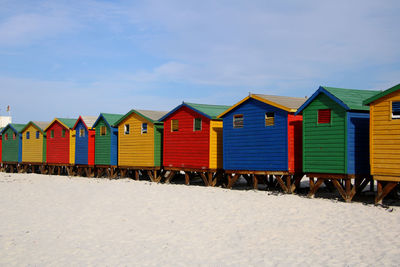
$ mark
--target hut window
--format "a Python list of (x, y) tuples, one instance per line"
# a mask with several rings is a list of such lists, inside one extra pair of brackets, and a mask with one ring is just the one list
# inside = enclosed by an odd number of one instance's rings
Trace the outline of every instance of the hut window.
[(179, 121), (177, 120), (171, 120), (171, 131), (174, 132), (179, 130)]
[(101, 126), (100, 129), (100, 134), (101, 136), (105, 136), (107, 134), (107, 130), (106, 126)]
[(126, 135), (130, 134), (130, 125), (129, 124), (125, 124), (124, 127), (124, 132)]
[(243, 115), (241, 114), (237, 115), (234, 115), (233, 118), (233, 128), (243, 128)]
[(141, 132), (142, 134), (147, 133), (147, 123), (142, 123)]
[(331, 121), (331, 109), (319, 109), (318, 112), (318, 124), (330, 123)]
[(400, 119), (400, 101), (393, 101), (392, 104), (392, 119)]
[(6, 133), (5, 136), (5, 140), (8, 140), (8, 133)]
[(79, 133), (79, 137), (85, 137), (85, 132), (84, 128), (80, 128)]
[(65, 137), (66, 133), (66, 130), (64, 129), (62, 129), (62, 137)]
[(36, 139), (39, 139), (40, 137), (40, 135), (39, 131), (36, 131)]
[(14, 133), (13, 133), (13, 140), (17, 139), (16, 138), (16, 134)]
[(26, 139), (30, 139), (30, 132), (28, 132), (30, 131), (26, 132)]
[(202, 129), (202, 119), (200, 118), (195, 118), (194, 121), (194, 131), (201, 131)]
[(269, 112), (265, 113), (265, 126), (273, 126), (274, 124), (274, 112)]
[(50, 134), (50, 138), (54, 138), (54, 130), (51, 130)]

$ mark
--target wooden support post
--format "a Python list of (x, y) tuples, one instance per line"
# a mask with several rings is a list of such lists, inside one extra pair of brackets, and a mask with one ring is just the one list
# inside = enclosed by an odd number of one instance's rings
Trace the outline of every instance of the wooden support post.
[(57, 166), (57, 175), (61, 175), (61, 167), (59, 166)]
[(316, 192), (323, 182), (324, 179), (322, 178), (317, 178), (317, 181), (314, 185), (314, 178), (310, 178), (310, 191), (308, 195), (307, 196), (311, 198), (313, 198), (314, 197)]
[(377, 180), (378, 186), (378, 191), (375, 200), (375, 204), (382, 204), (383, 198), (388, 195), (391, 191), (391, 190), (397, 186), (397, 182), (387, 182), (385, 186), (382, 189), (382, 181)]
[(284, 175), (278, 176), (280, 175), (275, 175), (276, 179), (281, 187), (283, 191), (287, 193), (289, 191), (282, 178), (284, 177)]
[(190, 183), (190, 177), (189, 172), (185, 171), (185, 185), (189, 185)]
[(218, 181), (218, 175), (220, 174), (216, 173), (215, 174), (214, 176), (212, 172), (208, 172), (208, 177), (209, 185), (213, 187), (216, 186), (216, 185)]
[(231, 189), (240, 176), (239, 174), (228, 174), (228, 183), (227, 188), (230, 189)]
[(139, 170), (135, 170), (134, 173), (135, 171), (135, 178), (138, 182), (139, 180)]
[(170, 183), (170, 182), (175, 175), (176, 173), (176, 171), (170, 171), (170, 172), (165, 181), (165, 183), (168, 183), (166, 184)]
[(258, 180), (257, 175), (252, 175), (253, 187), (253, 189), (258, 189)]
[(151, 182), (155, 182), (154, 176), (153, 175), (151, 171), (149, 169), (147, 172), (149, 177), (151, 181)]
[(202, 173), (201, 171), (200, 175), (202, 179), (204, 182), (205, 186), (209, 186), (208, 180), (203, 171)]
[(291, 177), (292, 179), (291, 175), (287, 175), (286, 178), (286, 182), (287, 192), (285, 193), (292, 193), (291, 188), (292, 188), (292, 184)]

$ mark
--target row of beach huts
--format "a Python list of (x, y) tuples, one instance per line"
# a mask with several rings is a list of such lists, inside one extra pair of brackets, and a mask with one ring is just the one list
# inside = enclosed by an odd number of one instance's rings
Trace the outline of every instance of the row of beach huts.
[(293, 193), (305, 175), (309, 178), (310, 187), (308, 195), (312, 197), (323, 183), (337, 190), (345, 201), (349, 202), (372, 181), (377, 181), (376, 203), (380, 203), (400, 182), (400, 84), (384, 91), (358, 90), (327, 87), (319, 87), (310, 98), (250, 94), (233, 106), (198, 104), (184, 102), (169, 112), (131, 109), (127, 114), (115, 114), (101, 113), (98, 117), (82, 116), (76, 119), (56, 118), (51, 122), (41, 122), (31, 121), (26, 124), (9, 124), (0, 131), (1, 150), (0, 157), (2, 172), (33, 172), (45, 174), (63, 174), (93, 177), (131, 177), (136, 179), (145, 178), (155, 182), (169, 182), (177, 175), (184, 175), (186, 185), (195, 177), (200, 177), (206, 186), (223, 185), (231, 189), (239, 177), (243, 177), (256, 188), (259, 182), (278, 184), (284, 192)]

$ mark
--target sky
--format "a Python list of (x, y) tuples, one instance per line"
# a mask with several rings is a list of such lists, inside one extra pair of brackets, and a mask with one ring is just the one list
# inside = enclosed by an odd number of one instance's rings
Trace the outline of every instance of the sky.
[(90, 0), (68, 1), (51, 0), (47, 1), (0, 0), (0, 115), (7, 115), (6, 106), (10, 106), (13, 123), (25, 123), (32, 121), (50, 121), (57, 117), (76, 118), (80, 115), (98, 116), (100, 112), (124, 114), (131, 109), (144, 109), (169, 111), (184, 101), (197, 103), (233, 105), (251, 93), (302, 97), (309, 96), (321, 85), (353, 89), (369, 89), (384, 90), (400, 83), (400, 33), (399, 26), (400, 0), (292, 1), (257, 0), (239, 1), (192, 0), (100, 1)]

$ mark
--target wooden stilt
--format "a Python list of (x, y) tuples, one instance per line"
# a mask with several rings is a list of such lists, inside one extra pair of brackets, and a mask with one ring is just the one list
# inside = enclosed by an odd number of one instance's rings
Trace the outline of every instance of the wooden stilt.
[(253, 189), (258, 189), (258, 180), (257, 175), (252, 175), (253, 187)]
[(165, 181), (165, 183), (168, 183), (166, 184), (170, 183), (170, 182), (175, 175), (176, 173), (176, 171), (170, 171), (170, 172)]
[(155, 182), (154, 176), (153, 175), (151, 171), (149, 170), (148, 169), (147, 173), (151, 181), (151, 182)]
[(277, 181), (281, 187), (284, 192), (288, 192), (289, 191), (282, 178), (285, 176), (283, 175), (275, 175), (275, 177)]
[(379, 181), (378, 179), (377, 183), (378, 187), (378, 191), (375, 200), (375, 204), (382, 204), (383, 198), (388, 195), (391, 191), (391, 190), (397, 186), (397, 182), (387, 182), (385, 186), (383, 188), (382, 183), (382, 181)]
[(307, 196), (311, 198), (313, 198), (314, 197), (316, 192), (323, 182), (324, 179), (320, 178), (317, 178), (317, 181), (314, 185), (314, 178), (310, 178), (310, 191), (308, 195)]
[(189, 172), (185, 172), (185, 185), (189, 185), (190, 183), (190, 177)]
[(238, 179), (240, 175), (236, 174), (231, 174), (229, 175), (228, 173), (228, 183), (227, 188), (230, 189), (232, 188), (235, 183)]
[(208, 172), (208, 181), (209, 185), (213, 187), (216, 186), (216, 185), (218, 181), (218, 174), (217, 172), (214, 176), (212, 172)]
[(204, 182), (205, 186), (209, 186), (208, 180), (207, 177), (206, 177), (204, 172), (201, 172), (200, 175), (202, 179)]
[(135, 180), (139, 181), (139, 170), (138, 170), (133, 171), (135, 172)]

